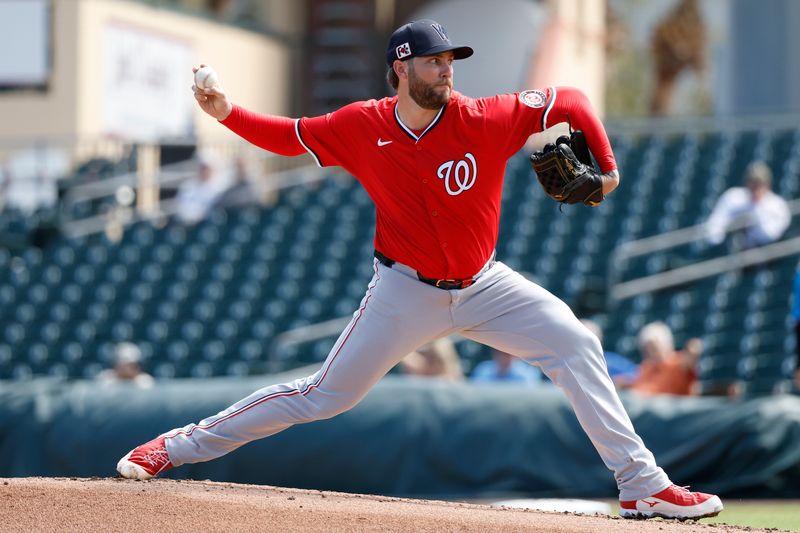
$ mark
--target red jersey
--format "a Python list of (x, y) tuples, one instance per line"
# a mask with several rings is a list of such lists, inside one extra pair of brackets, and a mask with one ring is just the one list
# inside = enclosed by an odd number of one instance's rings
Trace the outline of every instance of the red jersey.
[[(617, 168), (605, 132), (580, 91), (568, 88), (552, 88), (542, 91), (532, 91), (475, 99), (453, 92), (449, 101), (425, 130), (416, 132), (405, 126), (396, 111), (397, 97), (353, 103), (327, 115), (295, 121), (294, 129), (303, 147), (313, 155), (320, 166), (341, 166), (356, 177), (369, 194), (376, 207), (375, 248), (391, 259), (412, 267), (428, 278), (445, 279), (469, 278), (476, 274), (491, 256), (496, 246), (500, 217), (501, 193), (507, 160), (520, 150), (530, 135), (570, 118), (573, 128), (586, 131), (591, 149), (604, 172)], [(224, 124), (247, 139), (270, 149), (273, 145), (261, 143), (251, 116), (245, 117), (235, 108), (236, 115), (225, 120)], [(278, 153), (294, 153), (293, 149), (284, 148)]]

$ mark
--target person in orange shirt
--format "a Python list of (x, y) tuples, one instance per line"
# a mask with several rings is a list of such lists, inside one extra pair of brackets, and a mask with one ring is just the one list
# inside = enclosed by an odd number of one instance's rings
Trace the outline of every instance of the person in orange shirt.
[(644, 325), (638, 336), (638, 343), (642, 356), (639, 376), (629, 389), (641, 395), (657, 395), (661, 394), (684, 395), (696, 395), (697, 383), (697, 375), (696, 364), (702, 349), (702, 341), (696, 338), (690, 339), (682, 351), (676, 351), (671, 330), (665, 323), (659, 321)]

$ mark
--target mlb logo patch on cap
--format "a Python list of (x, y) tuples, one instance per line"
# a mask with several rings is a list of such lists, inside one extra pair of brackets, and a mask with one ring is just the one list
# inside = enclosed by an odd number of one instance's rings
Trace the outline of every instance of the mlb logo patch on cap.
[(408, 42), (406, 42), (396, 47), (396, 54), (398, 59), (402, 59), (411, 55), (411, 50), (410, 46)]

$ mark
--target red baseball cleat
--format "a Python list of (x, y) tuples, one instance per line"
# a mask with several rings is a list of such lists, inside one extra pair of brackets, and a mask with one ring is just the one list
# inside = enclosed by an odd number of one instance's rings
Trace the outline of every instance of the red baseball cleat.
[(164, 443), (165, 437), (161, 436), (137, 447), (121, 458), (117, 465), (117, 470), (121, 476), (130, 479), (147, 480), (167, 470), (173, 466), (170, 461), (169, 456)]
[(691, 491), (673, 484), (666, 489), (650, 497), (632, 501), (621, 501), (619, 515), (624, 518), (645, 518), (659, 517), (682, 520), (716, 516), (724, 509), (719, 496)]

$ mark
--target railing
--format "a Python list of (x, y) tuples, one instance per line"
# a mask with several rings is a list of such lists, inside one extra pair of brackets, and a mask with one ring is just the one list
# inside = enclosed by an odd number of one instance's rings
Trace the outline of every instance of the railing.
[(351, 316), (346, 316), (304, 326), (283, 332), (277, 335), (271, 343), (268, 350), (267, 373), (274, 373), (281, 370), (281, 363), (282, 355), (289, 346), (300, 344), (331, 337), (339, 335), (351, 320)]
[[(790, 238), (764, 246), (735, 253), (721, 257), (702, 261), (663, 272), (627, 281), (619, 281), (619, 277), (630, 259), (664, 250), (703, 239), (705, 235), (704, 223), (655, 236), (627, 242), (616, 247), (612, 253), (609, 268), (609, 293), (612, 303), (641, 294), (655, 291), (712, 276), (725, 272), (763, 263), (800, 252), (800, 237)], [(792, 218), (800, 213), (800, 198), (788, 203)], [(741, 222), (732, 225), (727, 231), (732, 232), (746, 228), (751, 223)]]
[[(160, 198), (160, 191), (175, 189), (184, 181), (196, 174), (196, 162), (190, 159), (161, 166), (162, 146), (147, 144), (136, 145), (113, 139), (54, 139), (33, 144), (21, 141), (0, 143), (0, 162), (9, 161), (18, 154), (26, 154), (28, 171), (54, 188), (62, 188), (59, 204), (59, 225), (63, 234), (72, 238), (102, 232), (111, 224), (126, 225), (142, 220), (153, 219), (174, 214), (176, 209), (175, 200)], [(203, 145), (202, 149), (210, 149), (227, 159), (245, 157), (251, 164), (253, 185), (263, 198), (268, 198), (273, 191), (290, 186), (319, 180), (323, 174), (315, 165), (310, 156), (287, 158), (274, 155), (241, 142), (227, 141)], [(63, 188), (66, 183), (60, 176), (71, 175), (90, 161), (102, 162), (107, 165), (100, 177)], [(189, 156), (197, 147), (195, 140), (170, 140), (165, 146), (176, 147)], [(104, 206), (105, 212), (92, 211), (84, 215), (76, 216), (75, 206), (81, 203)], [(53, 174), (53, 170), (47, 168), (47, 155), (57, 153), (59, 162), (73, 170), (62, 169)], [(10, 175), (5, 178), (23, 183), (31, 177)], [(85, 170), (84, 175), (91, 176), (95, 171)]]
[[(275, 155), (238, 140), (222, 137), (198, 145), (196, 138), (165, 139), (159, 144), (135, 143), (106, 136), (79, 137), (75, 136), (55, 136), (41, 139), (0, 138), (0, 184), (6, 192), (17, 187), (26, 190), (37, 187), (37, 200), (21, 207), (26, 210), (52, 204), (58, 191), (59, 224), (67, 236), (80, 236), (103, 231), (110, 218), (124, 224), (175, 213), (174, 202), (160, 198), (161, 189), (174, 189), (195, 173), (195, 163), (190, 158), (196, 150), (209, 150), (219, 155), (220, 159), (232, 162), (239, 158), (247, 162), (253, 187), (265, 198), (270, 197), (272, 191), (293, 185), (317, 181), (323, 174), (315, 165), (311, 156), (285, 157)], [(102, 205), (108, 212), (91, 212), (77, 217), (73, 208), (81, 202), (92, 202), (93, 206)], [(16, 205), (7, 196), (6, 203)]]
[[(69, 190), (62, 202), (60, 226), (62, 233), (69, 237), (79, 237), (104, 231), (110, 222), (125, 226), (144, 220), (151, 220), (173, 215), (177, 209), (175, 198), (161, 199), (156, 198), (146, 203), (139, 203), (135, 206), (126, 202), (126, 197), (135, 197), (140, 198), (153, 195), (141, 194), (145, 189), (151, 187), (157, 190), (175, 188), (195, 175), (194, 162), (188, 161), (162, 167), (152, 180), (143, 181), (140, 174), (134, 172), (89, 184), (78, 185)], [(303, 165), (291, 170), (279, 171), (259, 178), (258, 190), (261, 196), (266, 196), (275, 191), (288, 187), (318, 181), (324, 177), (324, 173), (310, 161), (306, 160)], [(68, 214), (76, 203), (115, 197), (114, 208), (108, 212), (77, 219), (70, 218)], [(119, 193), (127, 189), (132, 192)]]

